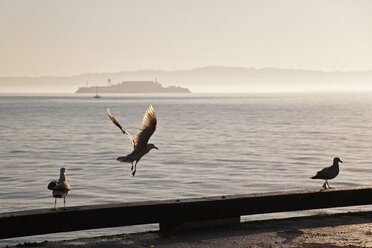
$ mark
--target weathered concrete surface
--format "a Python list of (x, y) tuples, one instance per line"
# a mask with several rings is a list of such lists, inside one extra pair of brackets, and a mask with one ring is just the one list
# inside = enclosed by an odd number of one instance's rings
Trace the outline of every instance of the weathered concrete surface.
[(372, 204), (372, 186), (359, 186), (355, 187), (342, 187), (334, 189), (321, 190), (317, 189), (245, 194), (180, 199), (121, 203), (69, 207), (60, 211), (55, 211), (51, 209), (41, 209), (4, 213), (0, 213), (0, 226), (8, 227), (0, 232), (0, 239), (28, 236), (33, 235), (55, 233), (112, 227), (158, 223), (162, 226), (173, 226), (179, 223), (234, 218), (247, 215), (327, 208), (366, 205)]
[(356, 247), (372, 247), (372, 212), (364, 212), (360, 213), (339, 214), (327, 216), (316, 216), (278, 220), (273, 220), (246, 222), (236, 227), (210, 229), (204, 230), (197, 230), (185, 233), (181, 233), (175, 234), (169, 237), (161, 237), (159, 232), (152, 232), (132, 234), (127, 234), (95, 238), (71, 240), (69, 241), (47, 242), (36, 244), (26, 244), (22, 247), (41, 247), (50, 248), (63, 247), (96, 248), (100, 247), (105, 248), (127, 247), (134, 248), (145, 247), (168, 248), (190, 248), (209, 247), (213, 248), (224, 247), (255, 247), (259, 248), (280, 247), (328, 248), (345, 247), (351, 248)]

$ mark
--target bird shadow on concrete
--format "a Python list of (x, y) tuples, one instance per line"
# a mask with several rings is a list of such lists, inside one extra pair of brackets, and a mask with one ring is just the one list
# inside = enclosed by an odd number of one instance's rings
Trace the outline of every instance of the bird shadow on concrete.
[(279, 237), (286, 239), (283, 241), (282, 240), (282, 244), (286, 244), (290, 243), (295, 239), (299, 237), (304, 234), (302, 231), (298, 230), (285, 230), (283, 231), (276, 232)]

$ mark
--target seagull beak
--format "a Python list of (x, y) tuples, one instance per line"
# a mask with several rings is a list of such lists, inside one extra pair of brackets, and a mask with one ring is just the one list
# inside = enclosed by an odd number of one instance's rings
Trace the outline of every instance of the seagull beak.
[(340, 159), (339, 162), (343, 163)]
[(155, 146), (153, 147), (158, 150), (160, 150)]

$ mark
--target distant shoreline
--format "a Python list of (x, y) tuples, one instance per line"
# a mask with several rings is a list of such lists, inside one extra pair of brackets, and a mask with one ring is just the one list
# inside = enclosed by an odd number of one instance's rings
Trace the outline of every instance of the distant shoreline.
[[(368, 71), (346, 72), (328, 72), (304, 70), (269, 68), (257, 69), (251, 68), (210, 66), (186, 70), (171, 71), (157, 70), (125, 71), (109, 73), (87, 73), (78, 75), (66, 76), (20, 77), (0, 77), (0, 91), (5, 93), (18, 92), (23, 91), (24, 93), (29, 92), (75, 92), (79, 87), (88, 86), (97, 86), (98, 93), (101, 93), (99, 83), (103, 86), (108, 87), (111, 82), (117, 84), (124, 80), (131, 81), (156, 81), (156, 78), (161, 79), (161, 83), (165, 85), (176, 85), (184, 87), (195, 93), (218, 93), (216, 92), (225, 93), (235, 92), (239, 93), (248, 92), (291, 92), (295, 91), (299, 92), (306, 91), (357, 91), (372, 90), (372, 70)], [(143, 93), (141, 90), (136, 93)], [(171, 88), (176, 86), (162, 88)], [(91, 93), (95, 93), (94, 89)]]

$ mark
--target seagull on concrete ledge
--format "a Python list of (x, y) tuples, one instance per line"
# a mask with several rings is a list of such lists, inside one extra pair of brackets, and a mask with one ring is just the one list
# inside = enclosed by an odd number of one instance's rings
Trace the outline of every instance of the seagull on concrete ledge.
[(68, 193), (71, 189), (70, 185), (67, 182), (65, 174), (67, 173), (67, 169), (63, 168), (61, 168), (60, 171), (60, 176), (58, 181), (51, 181), (48, 185), (48, 189), (53, 191), (52, 194), (55, 199), (54, 210), (58, 209), (56, 208), (57, 198), (63, 198), (64, 200), (64, 209), (65, 207), (65, 199)]
[(327, 189), (327, 184), (329, 189), (330, 188), (331, 188), (328, 182), (328, 180), (335, 178), (339, 173), (339, 162), (344, 163), (337, 157), (336, 156), (333, 160), (333, 165), (325, 168), (320, 171), (318, 171), (316, 175), (310, 178), (313, 179), (324, 179), (325, 181), (325, 183), (321, 186), (325, 189)]
[(107, 112), (109, 117), (112, 121), (124, 134), (128, 136), (131, 141), (133, 145), (133, 152), (125, 156), (119, 157), (116, 159), (120, 162), (124, 162), (131, 163), (132, 167), (131, 168), (133, 177), (136, 172), (136, 166), (140, 159), (151, 150), (154, 148), (159, 149), (155, 145), (148, 142), (151, 136), (155, 132), (157, 123), (156, 114), (154, 108), (150, 105), (147, 110), (143, 119), (143, 122), (141, 127), (137, 134), (135, 139), (127, 132), (119, 121), (113, 116), (108, 107)]

